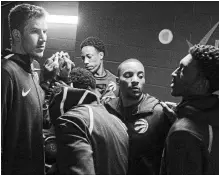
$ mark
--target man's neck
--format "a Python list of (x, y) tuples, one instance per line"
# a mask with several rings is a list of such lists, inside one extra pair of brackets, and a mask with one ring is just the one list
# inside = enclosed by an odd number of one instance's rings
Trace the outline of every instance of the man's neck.
[(106, 74), (106, 72), (104, 68), (103, 69), (103, 64), (101, 64), (98, 70), (96, 70), (98, 71), (93, 74), (95, 78), (96, 77), (104, 77)]
[(23, 50), (24, 49), (21, 49), (19, 45), (12, 45), (12, 52), (23, 55), (27, 55), (26, 54)]
[[(12, 45), (11, 51), (14, 53), (22, 55), (28, 55), (23, 51), (21, 51), (23, 50), (19, 48), (21, 47), (14, 45)], [(33, 62), (33, 58), (32, 57), (28, 57), (30, 58), (30, 63), (32, 63)]]
[(206, 97), (212, 95), (211, 93), (204, 93), (202, 94), (196, 94), (182, 97), (182, 101), (187, 101), (199, 98)]
[(123, 107), (127, 107), (132, 106), (139, 103), (142, 99), (144, 95), (142, 92), (142, 95), (137, 99), (133, 99), (127, 98), (121, 95), (120, 96), (122, 103)]

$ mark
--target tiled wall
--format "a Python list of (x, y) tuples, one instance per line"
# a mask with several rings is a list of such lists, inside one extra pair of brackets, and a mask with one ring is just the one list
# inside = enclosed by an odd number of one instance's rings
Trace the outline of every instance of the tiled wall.
[[(119, 64), (127, 58), (137, 58), (144, 64), (146, 72), (146, 81), (145, 92), (155, 96), (163, 100), (176, 101), (180, 100), (172, 97), (171, 98), (169, 85), (171, 80), (170, 74), (178, 64), (180, 59), (187, 54), (188, 46), (186, 39), (190, 41), (193, 44), (198, 43), (217, 21), (219, 21), (219, 2), (79, 2), (79, 21), (76, 38), (76, 57), (80, 57), (80, 50), (79, 45), (82, 40), (89, 36), (96, 36), (101, 38), (105, 43), (109, 52), (104, 59), (104, 66), (115, 74)], [(158, 37), (159, 32), (165, 28), (170, 29), (173, 33), (173, 40), (170, 44), (164, 45), (159, 42)], [(208, 44), (214, 44), (216, 39), (219, 39), (219, 26), (209, 40)], [(80, 58), (74, 60), (78, 65), (82, 65)]]

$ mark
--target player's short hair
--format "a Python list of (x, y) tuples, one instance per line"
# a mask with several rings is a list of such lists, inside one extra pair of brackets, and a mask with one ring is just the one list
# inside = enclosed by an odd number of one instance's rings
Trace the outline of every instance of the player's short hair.
[(96, 81), (92, 73), (89, 71), (83, 68), (77, 67), (78, 68), (73, 68), (70, 74), (70, 81), (74, 84), (72, 85), (76, 88), (85, 89), (89, 89), (89, 87), (93, 89), (96, 89)]
[(92, 46), (100, 52), (103, 52), (105, 57), (106, 52), (106, 49), (103, 41), (96, 37), (92, 37), (92, 36), (87, 38), (83, 41), (82, 42), (80, 46), (81, 49), (86, 46)]
[(40, 18), (45, 16), (48, 14), (44, 8), (35, 5), (27, 4), (21, 4), (17, 5), (10, 10), (8, 17), (8, 22), (10, 34), (15, 29), (20, 30), (18, 31), (23, 32), (23, 30), (26, 25), (28, 20), (34, 18)]

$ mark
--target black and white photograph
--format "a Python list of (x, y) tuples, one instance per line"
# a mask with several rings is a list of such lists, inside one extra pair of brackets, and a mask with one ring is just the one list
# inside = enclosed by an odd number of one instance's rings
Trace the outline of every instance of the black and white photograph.
[(219, 175), (219, 1), (1, 1), (1, 175), (7, 175)]

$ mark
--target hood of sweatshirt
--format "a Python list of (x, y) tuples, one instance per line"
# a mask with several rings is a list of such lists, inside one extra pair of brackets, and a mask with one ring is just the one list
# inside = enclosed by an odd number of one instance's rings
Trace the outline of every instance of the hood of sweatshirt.
[(8, 59), (13, 61), (20, 66), (27, 72), (30, 73), (34, 71), (35, 72), (41, 73), (39, 72), (41, 71), (39, 62), (33, 59), (31, 59), (29, 55), (25, 55), (12, 52), (10, 49), (6, 49), (2, 51), (1, 56), (2, 61)]
[(52, 100), (49, 107), (49, 111), (52, 122), (53, 124), (57, 118), (62, 115), (69, 110), (74, 107), (78, 105), (84, 104), (99, 103), (99, 99), (96, 95), (96, 94), (88, 90), (83, 89), (79, 89), (71, 87), (63, 86), (65, 87), (60, 87), (55, 90), (55, 92), (52, 97)]
[(208, 123), (209, 124), (216, 127), (219, 127), (219, 96), (213, 94), (209, 96), (200, 96), (194, 97), (185, 101), (183, 101), (177, 106), (176, 111), (179, 117), (185, 117), (190, 118), (196, 120), (201, 120)]

